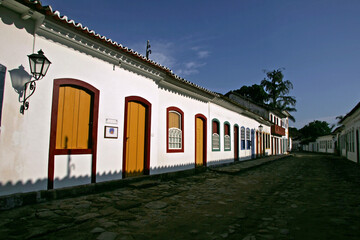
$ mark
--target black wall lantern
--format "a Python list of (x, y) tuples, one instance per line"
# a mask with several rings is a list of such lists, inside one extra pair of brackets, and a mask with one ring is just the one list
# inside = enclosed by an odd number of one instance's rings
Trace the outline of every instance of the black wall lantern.
[(24, 84), (24, 91), (22, 100), (19, 101), (22, 102), (22, 106), (20, 108), (20, 113), (23, 114), (25, 113), (23, 112), (29, 108), (29, 102), (27, 101), (34, 93), (36, 89), (36, 81), (37, 81), (43, 78), (46, 74), (51, 63), (45, 56), (42, 50), (39, 50), (37, 54), (35, 53), (28, 55), (31, 73), (34, 80), (28, 81)]

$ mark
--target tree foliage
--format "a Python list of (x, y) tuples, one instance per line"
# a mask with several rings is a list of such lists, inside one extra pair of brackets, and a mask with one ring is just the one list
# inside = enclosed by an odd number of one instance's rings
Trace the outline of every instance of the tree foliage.
[[(296, 99), (292, 96), (287, 96), (292, 88), (293, 90), (293, 84), (288, 80), (283, 80), (284, 76), (281, 69), (276, 70), (265, 72), (267, 77), (262, 80), (260, 85), (254, 84), (251, 86), (243, 86), (239, 89), (232, 91), (228, 92), (226, 95), (232, 92), (234, 92), (247, 98), (248, 98), (257, 103), (269, 106), (270, 108), (275, 109), (282, 111), (295, 112)], [(295, 122), (294, 117), (290, 115), (289, 119)]]
[(290, 127), (288, 128), (289, 132), (289, 136), (293, 139), (296, 140), (301, 138), (302, 136), (298, 129), (294, 127)]
[(241, 88), (234, 91), (232, 92), (234, 92), (247, 98), (248, 98), (257, 103), (264, 104), (268, 101), (268, 96), (266, 92), (264, 91), (263, 87), (257, 84), (253, 84), (252, 86), (242, 86)]
[(302, 143), (307, 143), (315, 141), (318, 137), (326, 135), (331, 134), (332, 130), (332, 129), (326, 121), (322, 121), (316, 120), (314, 121), (309, 123), (299, 130), (300, 135), (301, 133)]
[[(296, 103), (296, 99), (292, 96), (287, 96), (292, 88), (293, 90), (293, 84), (288, 80), (284, 80), (284, 76), (281, 69), (266, 72), (266, 77), (261, 82), (261, 86), (263, 86), (268, 95), (269, 102), (269, 106), (273, 108), (281, 110), (285, 110), (289, 112), (293, 112), (296, 111), (295, 107)], [(292, 119), (293, 121), (296, 119)]]

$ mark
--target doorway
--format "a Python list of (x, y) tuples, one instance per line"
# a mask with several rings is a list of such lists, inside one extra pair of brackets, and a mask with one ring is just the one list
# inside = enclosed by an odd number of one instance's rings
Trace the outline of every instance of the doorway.
[(195, 165), (196, 167), (201, 166), (206, 166), (206, 148), (207, 150), (206, 145), (207, 140), (206, 135), (207, 137), (206, 128), (207, 130), (206, 121), (206, 117), (201, 114), (197, 114), (195, 117)]
[(239, 129), (238, 125), (234, 125), (234, 160), (237, 161), (239, 160)]
[(133, 96), (125, 98), (124, 132), (123, 161), (123, 178), (142, 175), (149, 174), (150, 158), (150, 136), (151, 104), (146, 100), (140, 97)]

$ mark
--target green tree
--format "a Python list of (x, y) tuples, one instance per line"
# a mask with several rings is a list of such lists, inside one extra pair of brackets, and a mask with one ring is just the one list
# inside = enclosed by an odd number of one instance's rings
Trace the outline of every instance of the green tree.
[(302, 135), (297, 128), (293, 127), (290, 127), (288, 128), (289, 132), (289, 136), (293, 139), (295, 140), (303, 138), (302, 137)]
[(332, 129), (326, 121), (322, 121), (316, 120), (312, 122), (311, 122), (303, 127), (299, 131), (302, 136), (302, 143), (307, 143), (315, 141), (318, 137), (326, 135), (331, 134), (332, 130)]
[(268, 101), (268, 96), (266, 92), (264, 91), (263, 87), (257, 84), (253, 84), (252, 86), (243, 86), (239, 89), (232, 91), (231, 91), (226, 94), (233, 92), (250, 99), (255, 102), (257, 103), (264, 104)]
[[(296, 103), (296, 99), (292, 96), (287, 96), (292, 88), (293, 90), (293, 84), (288, 80), (284, 80), (284, 76), (282, 72), (282, 68), (277, 70), (265, 72), (267, 76), (261, 82), (261, 86), (263, 86), (268, 95), (269, 102), (269, 106), (275, 109), (284, 110), (289, 111), (287, 112), (292, 112), (296, 111), (295, 107)], [(296, 120), (292, 117), (289, 117), (292, 121)]]

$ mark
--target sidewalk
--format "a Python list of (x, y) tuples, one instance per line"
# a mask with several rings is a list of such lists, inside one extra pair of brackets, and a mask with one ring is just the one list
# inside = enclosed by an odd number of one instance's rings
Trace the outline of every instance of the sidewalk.
[(286, 158), (292, 156), (291, 154), (287, 154), (289, 155), (285, 155), (269, 156), (255, 159), (251, 160), (235, 162), (225, 166), (217, 165), (209, 167), (209, 169), (218, 172), (233, 174), (236, 174), (245, 170), (246, 170), (258, 167), (258, 166), (263, 165), (276, 160)]
[(58, 199), (62, 199), (81, 196), (109, 191), (129, 186), (138, 188), (147, 187), (153, 185), (160, 180), (166, 180), (189, 176), (201, 173), (207, 171), (207, 170), (231, 174), (236, 174), (242, 171), (257, 167), (259, 166), (273, 161), (291, 156), (292, 155), (278, 155), (276, 156), (270, 156), (249, 160), (229, 163), (221, 165), (215, 165), (208, 167), (200, 167), (182, 171), (136, 177), (132, 178), (122, 179), (78, 186), (58, 189), (46, 190), (24, 193), (19, 193), (0, 197), (0, 211), (22, 206), (44, 202)]

